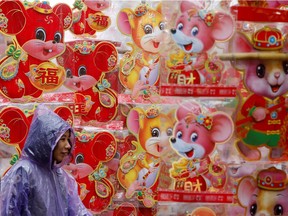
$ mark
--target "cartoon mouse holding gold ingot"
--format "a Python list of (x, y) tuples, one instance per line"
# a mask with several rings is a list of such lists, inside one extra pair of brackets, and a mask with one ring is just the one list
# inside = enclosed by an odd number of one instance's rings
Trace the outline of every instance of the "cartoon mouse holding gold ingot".
[(157, 84), (159, 80), (159, 54), (160, 48), (166, 34), (164, 30), (164, 20), (161, 11), (161, 3), (157, 6), (156, 10), (144, 4), (141, 4), (134, 10), (127, 8), (122, 9), (119, 13), (117, 22), (119, 30), (126, 35), (131, 36), (133, 42), (127, 44), (132, 47), (131, 51), (126, 52), (120, 62), (120, 66), (119, 79), (121, 83), (126, 89), (131, 90), (135, 89), (137, 92), (148, 86), (152, 86)]
[(170, 170), (170, 175), (175, 181), (175, 189), (181, 190), (204, 191), (211, 189), (219, 189), (223, 188), (226, 182), (226, 167), (217, 160), (213, 160), (212, 154), (216, 146), (216, 144), (228, 141), (233, 133), (233, 123), (230, 117), (225, 112), (214, 112), (210, 114), (203, 111), (199, 103), (188, 101), (180, 105), (176, 112), (177, 121), (173, 130), (173, 135), (170, 139), (170, 143), (173, 149), (181, 158), (172, 164), (172, 168)]
[(127, 126), (129, 130), (138, 140), (131, 143), (135, 146), (135, 149), (129, 151), (121, 158), (117, 176), (120, 183), (126, 191), (126, 197), (129, 198), (137, 191), (138, 200), (142, 201), (145, 206), (150, 208), (156, 203), (156, 196), (155, 191), (158, 184), (158, 178), (161, 166), (161, 161), (171, 153), (171, 149), (169, 143), (169, 138), (172, 134), (172, 130), (174, 122), (173, 110), (167, 114), (160, 112), (159, 108), (153, 106), (145, 110), (142, 108), (138, 107), (131, 109), (127, 117)]

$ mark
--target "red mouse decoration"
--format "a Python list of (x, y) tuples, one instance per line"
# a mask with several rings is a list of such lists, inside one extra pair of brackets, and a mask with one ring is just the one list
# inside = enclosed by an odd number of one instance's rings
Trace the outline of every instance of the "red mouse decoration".
[(0, 111), (0, 140), (5, 143), (11, 145), (15, 145), (16, 148), (18, 153), (20, 153), (24, 145), (28, 132), (31, 121), (31, 117), (27, 118), (25, 114), (22, 111), (22, 110), (16, 107), (6, 107)]
[(73, 154), (74, 158), (68, 166), (64, 166), (66, 170), (70, 171), (75, 178), (79, 185), (79, 194), (82, 201), (89, 210), (95, 214), (104, 211), (110, 205), (115, 192), (113, 184), (110, 182), (109, 177), (113, 170), (117, 170), (117, 167), (113, 167), (108, 164), (112, 160), (116, 153), (117, 147), (117, 143), (115, 137), (111, 133), (103, 131), (97, 133), (84, 130), (76, 131), (76, 142), (75, 149)]
[(0, 90), (3, 95), (11, 99), (26, 97), (39, 98), (44, 91), (52, 91), (61, 86), (65, 79), (64, 69), (51, 62), (50, 59), (54, 58), (61, 54), (65, 49), (65, 44), (63, 43), (64, 31), (70, 27), (72, 23), (72, 10), (67, 4), (57, 4), (52, 8), (47, 2), (37, 3), (26, 9), (20, 1), (7, 1), (5, 0), (0, 2), (0, 6), (1, 16), (3, 21), (0, 25), (0, 32), (14, 37), (13, 42), (8, 48), (5, 56), (0, 62)]
[[(34, 105), (32, 108), (24, 109), (23, 112), (20, 108), (12, 106), (8, 106), (4, 108), (0, 111), (0, 141), (8, 145), (14, 146), (16, 150), (17, 154), (11, 156), (10, 164), (12, 165), (18, 160), (24, 146), (28, 133), (33, 116), (34, 112), (38, 105)], [(60, 116), (72, 126), (73, 126), (74, 120), (73, 115), (70, 109), (63, 106), (59, 106), (54, 109), (54, 112)]]
[(105, 73), (112, 71), (117, 66), (118, 54), (116, 48), (113, 43), (105, 41), (98, 42), (85, 40), (83, 41), (79, 41), (69, 42), (64, 53), (57, 58), (58, 63), (66, 69), (66, 79), (64, 83), (64, 86), (75, 92), (74, 104), (70, 104), (71, 111), (73, 109), (74, 114), (80, 116), (85, 121), (95, 120), (99, 122), (106, 122), (112, 119), (116, 116), (118, 108), (118, 103), (117, 94), (111, 87), (111, 85), (105, 77)]
[(110, 25), (111, 23), (110, 17), (101, 12), (106, 9), (111, 6), (109, 5), (111, 4), (110, 0), (76, 0), (73, 5), (74, 5), (75, 9), (79, 9), (75, 13), (73, 10), (73, 24), (70, 29), (74, 34), (79, 35), (86, 34), (90, 35), (94, 35), (97, 31), (103, 31), (107, 29)]

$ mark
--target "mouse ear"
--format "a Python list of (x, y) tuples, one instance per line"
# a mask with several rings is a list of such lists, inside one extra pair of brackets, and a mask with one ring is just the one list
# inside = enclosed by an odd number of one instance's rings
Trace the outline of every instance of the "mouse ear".
[(135, 17), (134, 11), (132, 9), (128, 8), (123, 8), (118, 14), (117, 20), (117, 24), (118, 28), (121, 32), (122, 33), (126, 35), (131, 35), (132, 28), (136, 27), (135, 26), (135, 23), (133, 18)]
[(115, 156), (117, 147), (116, 140), (114, 136), (111, 133), (107, 132), (103, 131), (105, 132), (100, 132), (96, 134), (94, 139), (93, 140), (94, 144), (93, 142), (92, 152), (96, 158), (100, 161), (105, 162), (110, 160)]
[[(3, 143), (16, 145), (17, 144), (21, 145), (25, 143), (24, 142), (27, 136), (30, 124), (25, 115), (19, 108), (13, 107), (8, 107), (1, 110), (0, 115), (0, 138)], [(21, 150), (23, 146), (19, 146)]]
[(110, 42), (101, 42), (97, 44), (95, 49), (94, 52), (95, 53), (94, 60), (97, 70), (103, 72), (108, 72), (112, 71), (116, 67), (118, 59), (118, 53), (116, 47)]
[(20, 1), (2, 1), (0, 2), (1, 20), (0, 31), (6, 34), (13, 35), (15, 35), (22, 31), (25, 26), (26, 22), (26, 17), (25, 13), (26, 11), (23, 5)]
[(238, 199), (241, 206), (246, 207), (249, 205), (249, 202), (253, 194), (253, 193), (257, 187), (257, 184), (255, 179), (251, 176), (247, 176), (243, 178), (242, 178), (238, 185), (237, 194)]
[(64, 30), (69, 29), (71, 26), (73, 22), (72, 11), (72, 10), (67, 4), (59, 3), (53, 7), (53, 11), (59, 18)]
[(74, 117), (72, 112), (68, 107), (64, 107), (65, 106), (61, 107), (58, 107), (53, 111), (57, 114), (63, 119), (72, 127), (73, 127), (74, 119)]

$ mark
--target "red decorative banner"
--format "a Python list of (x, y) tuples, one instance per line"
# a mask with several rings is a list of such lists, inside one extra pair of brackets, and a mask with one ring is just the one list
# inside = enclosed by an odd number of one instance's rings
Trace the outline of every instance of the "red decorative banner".
[(169, 190), (159, 190), (158, 193), (158, 201), (161, 202), (161, 201), (168, 202), (191, 202), (212, 203), (233, 203), (233, 194), (231, 193), (218, 193), (220, 192), (214, 193), (193, 193), (185, 191)]
[(169, 85), (162, 84), (160, 90), (160, 95), (163, 96), (194, 96), (198, 97), (202, 96), (213, 97), (235, 97), (236, 95), (237, 88), (235, 87), (220, 86), (210, 85), (204, 85), (206, 86), (200, 85), (192, 85), (194, 86), (188, 85), (175, 85), (167, 84)]

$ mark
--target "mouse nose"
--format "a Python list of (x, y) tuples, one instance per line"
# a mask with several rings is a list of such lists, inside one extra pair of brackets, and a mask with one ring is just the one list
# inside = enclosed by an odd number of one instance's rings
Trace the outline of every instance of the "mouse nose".
[(176, 32), (176, 28), (175, 30), (174, 28), (170, 30), (172, 34), (175, 34)]
[(175, 137), (171, 137), (170, 140), (172, 144), (176, 143), (176, 138)]
[(274, 76), (277, 80), (280, 76), (280, 72), (276, 72), (274, 75)]

